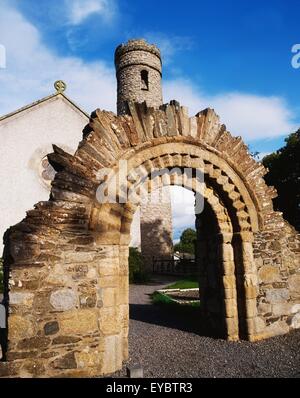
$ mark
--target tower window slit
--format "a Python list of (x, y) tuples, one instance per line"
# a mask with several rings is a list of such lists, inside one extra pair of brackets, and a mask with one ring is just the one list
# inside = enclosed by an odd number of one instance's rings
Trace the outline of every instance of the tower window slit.
[(141, 73), (141, 89), (144, 90), (149, 91), (149, 72), (146, 70), (142, 70)]

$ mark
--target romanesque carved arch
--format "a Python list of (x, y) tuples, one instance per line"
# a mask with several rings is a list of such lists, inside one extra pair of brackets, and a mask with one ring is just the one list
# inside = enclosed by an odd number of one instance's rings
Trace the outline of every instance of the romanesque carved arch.
[[(210, 252), (210, 257), (214, 256), (215, 260), (215, 264), (210, 264), (211, 268), (209, 274), (205, 260), (205, 249), (200, 247), (203, 230), (199, 230), (200, 236), (198, 244), (200, 254), (199, 256), (199, 282), (202, 302), (201, 311), (201, 322), (199, 313), (199, 323), (208, 330), (215, 335), (221, 336), (233, 341), (238, 340), (240, 336), (246, 337), (242, 333), (242, 327), (239, 331), (239, 323), (246, 325), (247, 321), (245, 314), (241, 314), (239, 318), (237, 298), (245, 293), (241, 290), (245, 286), (238, 286), (236, 278), (237, 270), (240, 264), (234, 259), (233, 234), (233, 228), (229, 214), (221, 199), (217, 195), (212, 188), (205, 186), (201, 193), (205, 200), (205, 208), (209, 207), (216, 228), (209, 240), (213, 240), (216, 251)], [(126, 203), (122, 219), (121, 234), (121, 241), (127, 244), (130, 240), (130, 227), (133, 216), (139, 204), (134, 205)], [(169, 181), (161, 177), (156, 187), (156, 189), (166, 186), (177, 185), (178, 179), (172, 174)], [(185, 188), (194, 192), (199, 185), (193, 178), (187, 181)], [(214, 296), (214, 301), (212, 304), (209, 297)], [(212, 219), (209, 219), (207, 223), (212, 224)], [(219, 307), (216, 309), (216, 302)], [(214, 284), (213, 288), (209, 285)], [(213, 283), (211, 279), (213, 275)]]
[[(222, 277), (227, 320), (227, 336), (235, 340), (239, 334), (252, 341), (283, 333), (300, 326), (299, 315), (299, 272), (297, 267), (299, 240), (295, 232), (272, 207), (272, 199), (276, 192), (265, 184), (263, 177), (267, 170), (250, 156), (241, 138), (232, 137), (213, 110), (207, 109), (190, 118), (186, 109), (173, 102), (158, 109), (147, 108), (145, 104), (128, 104), (131, 116), (117, 116), (112, 113), (98, 110), (93, 114), (77, 151), (73, 157), (56, 147), (48, 159), (57, 172), (49, 201), (38, 203), (33, 210), (28, 211), (26, 218), (6, 233), (4, 255), (6, 280), (5, 297), (10, 313), (8, 320), (8, 362), (0, 367), (2, 372), (24, 376), (61, 375), (85, 376), (110, 373), (120, 368), (128, 353), (128, 242), (126, 238), (132, 210), (129, 204), (100, 205), (95, 198), (100, 181), (99, 170), (108, 167), (117, 169), (119, 159), (128, 159), (129, 171), (136, 165), (163, 167), (204, 167), (207, 185), (205, 196), (213, 211), (221, 231), (220, 244), (224, 261)], [(264, 262), (265, 247), (272, 251), (271, 265)], [(280, 310), (276, 306), (279, 297), (286, 301)], [(230, 234), (220, 221), (225, 217)], [(272, 313), (264, 312), (261, 304), (268, 306)], [(272, 315), (275, 311), (280, 312), (278, 321)], [(276, 285), (285, 290), (279, 293)], [(237, 298), (234, 293), (243, 291)]]

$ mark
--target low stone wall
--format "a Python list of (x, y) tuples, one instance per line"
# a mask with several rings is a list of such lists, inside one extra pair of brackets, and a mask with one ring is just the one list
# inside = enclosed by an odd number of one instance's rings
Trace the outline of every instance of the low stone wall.
[(259, 292), (258, 301), (259, 329), (263, 338), (286, 333), (292, 330), (300, 327), (300, 235), (291, 227), (284, 222), (275, 229), (271, 229), (261, 232), (255, 234), (255, 239), (253, 244), (255, 261), (258, 271)]
[(127, 261), (128, 249), (121, 246), (112, 245), (96, 247), (91, 236), (77, 234), (68, 240), (67, 236), (56, 245), (54, 254), (50, 254), (53, 248), (49, 243), (41, 249), (42, 243), (36, 248), (40, 253), (38, 262), (32, 267), (22, 263), (22, 255), (25, 262), (24, 252), (11, 270), (9, 304), (10, 315), (8, 319), (9, 341), (8, 363), (0, 363), (0, 376), (36, 377), (75, 376), (88, 376), (108, 374), (122, 367), (122, 363), (128, 357), (128, 280)]

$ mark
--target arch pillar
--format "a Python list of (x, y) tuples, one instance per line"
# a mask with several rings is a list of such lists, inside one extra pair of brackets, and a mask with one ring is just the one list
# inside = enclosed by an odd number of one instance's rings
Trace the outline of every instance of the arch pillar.
[[(234, 250), (232, 245), (233, 233), (231, 232), (232, 226), (230, 220), (217, 196), (210, 190), (208, 190), (209, 194), (208, 199), (208, 203), (212, 206), (211, 211), (205, 211), (204, 214), (197, 217), (197, 260), (199, 264), (200, 272), (199, 291), (200, 289), (200, 306), (203, 323), (208, 323), (213, 334), (221, 335), (228, 340), (233, 341), (239, 340), (239, 327), (235, 269), (236, 268), (234, 254)], [(219, 300), (219, 309), (216, 302), (212, 307), (210, 301), (212, 297)], [(212, 212), (214, 206), (215, 210), (215, 221)], [(211, 228), (215, 222), (214, 228)]]
[(222, 275), (224, 291), (224, 297), (225, 319), (227, 336), (226, 336), (229, 341), (239, 341), (239, 329), (238, 314), (237, 295), (236, 286), (235, 265), (234, 252), (232, 244), (233, 233), (225, 233), (220, 235), (219, 244), (220, 255), (222, 259)]
[(259, 331), (260, 324), (257, 315), (257, 299), (259, 287), (258, 277), (253, 252), (253, 243), (254, 239), (252, 231), (242, 231), (234, 234), (233, 241), (234, 250), (237, 263), (236, 273), (238, 300), (240, 331), (240, 336), (250, 341), (256, 341), (260, 330)]

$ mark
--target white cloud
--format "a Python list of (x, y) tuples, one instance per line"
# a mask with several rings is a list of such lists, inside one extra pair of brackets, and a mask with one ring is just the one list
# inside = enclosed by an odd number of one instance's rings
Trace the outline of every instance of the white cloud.
[(67, 95), (89, 112), (99, 107), (104, 109), (115, 110), (116, 94), (116, 86), (114, 70), (101, 61), (91, 63), (87, 63), (78, 58), (72, 57), (62, 57), (52, 53), (42, 41), (38, 30), (30, 23), (16, 10), (8, 6), (6, 2), (1, 2), (0, 31), (1, 44), (5, 45), (7, 56), (7, 68), (0, 70), (0, 85), (1, 89), (0, 102), (0, 115), (10, 112), (33, 101), (54, 92), (53, 85), (54, 81), (61, 79), (65, 80), (68, 86)]
[(65, 0), (68, 11), (69, 18), (68, 21), (71, 25), (78, 25), (85, 21), (89, 17), (96, 14), (100, 16), (107, 22), (112, 21), (116, 13), (115, 0)]
[[(89, 64), (78, 58), (59, 56), (49, 50), (42, 41), (39, 31), (30, 23), (15, 9), (9, 6), (7, 2), (1, 0), (0, 29), (1, 44), (5, 45), (7, 56), (7, 69), (0, 69), (0, 85), (1, 89), (0, 104), (0, 115), (9, 112), (53, 92), (53, 84), (55, 80), (61, 79), (65, 80), (68, 86), (67, 95), (89, 112), (98, 107), (110, 110), (115, 110), (116, 92), (115, 71), (100, 60)], [(279, 97), (267, 97), (234, 92), (210, 96), (202, 92), (189, 80), (180, 79), (164, 82), (164, 100), (176, 99), (190, 108), (190, 114), (194, 114), (207, 107), (214, 108), (233, 135), (240, 135), (248, 142), (253, 140), (271, 138), (288, 134), (295, 129), (292, 119), (292, 115), (283, 99)], [(169, 54), (174, 54), (170, 44), (164, 36), (166, 49), (169, 45)], [(151, 37), (155, 43), (159, 39), (158, 35)]]
[(264, 159), (263, 158), (271, 154), (273, 152), (260, 152), (257, 156), (256, 160), (259, 162), (260, 162)]
[(173, 223), (173, 229), (176, 231), (180, 230), (181, 231), (185, 229), (190, 227), (195, 229), (195, 207), (194, 209), (195, 200), (194, 193), (182, 187), (177, 186), (170, 187), (172, 209)]
[(208, 107), (213, 108), (220, 117), (222, 123), (226, 124), (228, 130), (235, 136), (241, 135), (247, 142), (259, 139), (271, 138), (286, 135), (295, 129), (295, 125), (292, 120), (293, 115), (284, 99), (280, 97), (269, 97), (236, 92), (220, 94), (214, 96), (210, 96), (197, 90), (190, 80), (178, 79), (180, 80), (167, 81), (164, 85), (164, 96), (165, 102), (174, 99), (180, 101), (183, 105), (188, 106), (191, 114), (196, 114), (201, 110)]

